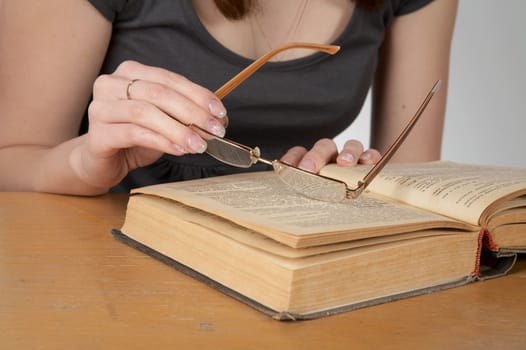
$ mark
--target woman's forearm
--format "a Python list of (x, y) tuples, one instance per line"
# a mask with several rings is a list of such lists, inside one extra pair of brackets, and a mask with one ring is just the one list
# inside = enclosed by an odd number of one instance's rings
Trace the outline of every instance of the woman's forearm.
[(97, 187), (84, 182), (79, 175), (79, 169), (75, 169), (75, 164), (80, 163), (76, 158), (81, 154), (76, 150), (81, 146), (83, 137), (79, 137), (52, 147), (48, 147), (36, 145), (14, 145), (0, 149), (0, 191), (33, 191), (80, 195), (97, 195), (107, 192), (108, 188)]

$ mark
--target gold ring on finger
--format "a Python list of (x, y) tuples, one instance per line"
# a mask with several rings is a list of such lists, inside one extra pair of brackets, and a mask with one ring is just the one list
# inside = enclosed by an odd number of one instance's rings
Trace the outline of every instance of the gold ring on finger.
[(132, 79), (128, 84), (126, 90), (126, 96), (128, 100), (130, 100), (132, 99), (131, 94), (131, 87), (134, 83), (138, 81), (140, 79)]

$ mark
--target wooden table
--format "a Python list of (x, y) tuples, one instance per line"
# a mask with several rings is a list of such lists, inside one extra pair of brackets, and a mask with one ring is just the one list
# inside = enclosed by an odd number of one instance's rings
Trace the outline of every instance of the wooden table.
[(398, 349), (526, 349), (526, 261), (523, 257), (508, 276), (427, 295), (420, 296), (316, 320), (292, 323), (278, 322), (115, 240), (109, 230), (122, 225), (127, 196), (109, 195), (96, 198), (86, 198), (30, 193), (0, 193), (0, 349), (163, 349), (195, 349), (202, 348), (225, 349), (322, 349), (353, 348)]

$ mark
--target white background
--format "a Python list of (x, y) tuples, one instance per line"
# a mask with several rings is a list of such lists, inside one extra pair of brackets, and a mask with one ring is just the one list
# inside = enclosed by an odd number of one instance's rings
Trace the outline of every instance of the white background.
[[(460, 0), (452, 47), (448, 97), (442, 153), (442, 159), (470, 163), (526, 167), (526, 0)], [(369, 142), (370, 120), (370, 100), (368, 99), (360, 115), (350, 128), (336, 138), (337, 143), (341, 146), (346, 139), (352, 138), (360, 139), (366, 146)]]

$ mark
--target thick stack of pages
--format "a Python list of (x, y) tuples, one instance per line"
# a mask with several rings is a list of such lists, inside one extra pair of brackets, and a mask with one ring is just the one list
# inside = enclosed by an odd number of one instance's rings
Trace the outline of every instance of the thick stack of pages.
[[(428, 163), (389, 165), (371, 184), (368, 191), (357, 199), (335, 204), (308, 199), (289, 190), (273, 172), (250, 173), (144, 187), (132, 191), (123, 228), (114, 231), (116, 237), (181, 270), (281, 320), (309, 319), (463, 284), (480, 279), (505, 274), (512, 266), (519, 252), (526, 252), (526, 169), (479, 166), (440, 161)], [(323, 175), (343, 180), (352, 186), (368, 171), (367, 167), (344, 168), (330, 165), (322, 170)]]

